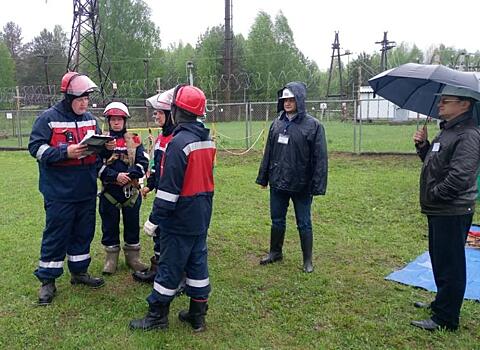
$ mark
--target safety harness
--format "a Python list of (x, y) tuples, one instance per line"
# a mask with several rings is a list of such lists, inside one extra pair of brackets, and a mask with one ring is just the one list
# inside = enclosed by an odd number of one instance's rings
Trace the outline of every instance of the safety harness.
[(130, 184), (123, 186), (123, 188), (124, 194), (127, 199), (125, 202), (121, 203), (115, 199), (112, 195), (107, 192), (103, 191), (103, 194), (106, 199), (113, 205), (117, 208), (120, 209), (124, 207), (133, 207), (135, 204), (137, 200), (139, 195), (139, 189)]
[[(133, 207), (138, 199), (139, 193), (139, 188), (140, 188), (138, 179), (134, 179), (122, 188), (124, 193), (124, 195), (127, 200), (122, 203), (118, 201), (110, 194), (103, 189), (102, 193), (109, 202), (113, 205), (119, 209), (126, 207)], [(111, 164), (115, 161), (119, 159), (131, 167), (135, 164), (135, 160), (136, 148), (142, 143), (137, 141), (138, 137), (136, 134), (128, 133), (128, 132), (124, 134), (124, 138), (126, 143), (127, 150), (127, 154), (123, 154), (115, 153), (105, 162), (107, 166)]]

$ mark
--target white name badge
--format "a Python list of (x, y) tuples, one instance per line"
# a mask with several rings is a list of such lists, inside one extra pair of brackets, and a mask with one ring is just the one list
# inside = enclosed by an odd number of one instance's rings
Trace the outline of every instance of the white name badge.
[(440, 149), (440, 143), (434, 143), (432, 148), (432, 152), (438, 152)]
[(279, 134), (278, 141), (278, 143), (284, 144), (288, 144), (289, 139), (289, 135), (281, 134)]

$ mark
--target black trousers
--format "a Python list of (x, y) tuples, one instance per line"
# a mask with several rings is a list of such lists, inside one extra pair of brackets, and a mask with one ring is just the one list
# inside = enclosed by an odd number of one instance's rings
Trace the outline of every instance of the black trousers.
[(437, 287), (437, 292), (435, 300), (431, 303), (432, 315), (432, 320), (442, 326), (452, 329), (457, 329), (459, 324), (459, 317), (466, 287), (466, 274), (465, 241), (472, 222), (473, 213), (468, 215), (440, 216), (428, 215), (429, 237), (429, 250), (435, 282)]

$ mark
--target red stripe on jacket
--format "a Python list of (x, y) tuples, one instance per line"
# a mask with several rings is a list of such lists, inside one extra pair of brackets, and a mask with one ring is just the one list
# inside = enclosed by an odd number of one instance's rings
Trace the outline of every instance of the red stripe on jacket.
[(201, 149), (190, 152), (187, 158), (187, 167), (185, 173), (184, 181), (182, 190), (180, 194), (182, 196), (192, 196), (199, 193), (210, 192), (214, 192), (213, 166), (216, 150), (215, 148), (204, 148), (206, 149)]

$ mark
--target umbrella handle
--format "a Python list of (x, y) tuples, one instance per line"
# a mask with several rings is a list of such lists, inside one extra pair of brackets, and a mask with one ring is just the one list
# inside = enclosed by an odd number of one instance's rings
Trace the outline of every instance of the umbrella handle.
[[(423, 124), (422, 129), (425, 133), (425, 140), (423, 142), (417, 141), (415, 141), (416, 146), (417, 145), (422, 143), (428, 140), (428, 132), (427, 125), (426, 125), (431, 119), (431, 117), (427, 117), (424, 123)], [(417, 133), (419, 129), (418, 128), (418, 123), (417, 126)]]
[(426, 128), (426, 124), (431, 120), (431, 117), (427, 117), (425, 120), (424, 124), (423, 125), (422, 129), (425, 129)]

